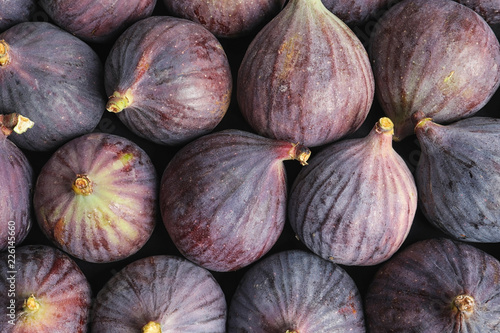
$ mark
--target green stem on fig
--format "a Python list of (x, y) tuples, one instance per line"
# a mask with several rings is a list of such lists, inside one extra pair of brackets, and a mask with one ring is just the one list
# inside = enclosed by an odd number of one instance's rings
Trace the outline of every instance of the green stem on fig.
[(390, 133), (390, 135), (393, 135), (394, 133), (394, 124), (390, 118), (386, 117), (383, 117), (379, 119), (379, 120), (376, 124), (376, 131), (379, 133)]
[(72, 185), (72, 187), (75, 193), (79, 195), (89, 195), (93, 192), (93, 188), (91, 180), (85, 175), (81, 174), (77, 174), (75, 179)]
[(110, 96), (108, 101), (106, 105), (106, 109), (110, 112), (116, 113), (120, 112), (129, 106), (132, 102), (131, 95), (128, 90), (126, 93), (122, 94), (119, 92), (115, 91), (112, 96)]
[(454, 299), (453, 303), (453, 307), (457, 309), (461, 315), (463, 315), (467, 318), (471, 316), (474, 312), (475, 306), (475, 301), (473, 297), (465, 294), (461, 294), (463, 295), (459, 295)]
[(14, 132), (18, 134), (21, 134), (25, 132), (30, 128), (34, 127), (34, 123), (28, 118), (16, 113), (8, 114), (0, 115), (0, 130), (3, 134), (7, 136)]
[(310, 149), (298, 143), (296, 144), (292, 144), (292, 147), (289, 152), (289, 156), (293, 159), (299, 161), (302, 166), (304, 166), (308, 164), (307, 162), (311, 154), (311, 153)]
[(39, 310), (40, 306), (39, 302), (38, 302), (33, 294), (32, 294), (24, 301), (23, 306), (23, 308), (26, 312), (33, 313)]
[(162, 325), (158, 323), (153, 321), (149, 321), (142, 329), (142, 333), (162, 333), (161, 326)]
[(0, 67), (3, 66), (7, 65), (10, 61), (10, 56), (8, 52), (9, 48), (8, 44), (4, 41), (6, 40), (0, 40)]

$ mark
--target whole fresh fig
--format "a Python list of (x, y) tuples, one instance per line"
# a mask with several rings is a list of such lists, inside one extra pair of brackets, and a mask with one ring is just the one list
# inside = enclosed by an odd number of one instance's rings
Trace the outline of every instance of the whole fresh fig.
[(488, 102), (500, 84), (500, 46), (497, 38), (488, 23), (470, 8), (449, 0), (405, 0), (391, 7), (379, 21), (371, 37), (370, 52), (377, 88), (377, 96), (384, 113), (395, 122), (395, 140), (401, 140), (414, 132), (411, 117), (414, 112), (419, 110), (439, 123), (450, 122), (473, 115)]
[(500, 242), (500, 197), (498, 196), (500, 185), (500, 119), (485, 117), (471, 117), (446, 125), (437, 124), (430, 118), (423, 118), (416, 124), (415, 131), (421, 147), (421, 153), (415, 174), (419, 195), (421, 208), (424, 214), (431, 223), (452, 237), (466, 241), (477, 242)]
[(68, 255), (57, 249), (43, 245), (26, 245), (16, 249), (15, 254), (0, 253), (0, 291), (2, 295), (2, 305), (0, 309), (0, 332), (5, 333), (66, 333), (70, 332), (79, 333), (86, 333), (89, 320), (92, 293), (89, 283), (77, 264)]
[(106, 102), (103, 84), (103, 68), (102, 63), (96, 52), (89, 45), (67, 32), (50, 23), (42, 22), (27, 22), (18, 24), (0, 34), (0, 114), (18, 112), (35, 123), (34, 127), (22, 135), (13, 134), (9, 137), (19, 148), (36, 151), (51, 151), (73, 138), (90, 132), (97, 126), (105, 109)]
[(126, 29), (128, 26), (141, 19), (151, 16), (156, 4), (156, 0), (128, 0), (125, 2), (119, 2), (115, 0), (81, 0), (77, 1), (69, 0), (40, 0), (39, 4), (42, 8), (56, 24), (72, 34), (88, 42), (101, 43), (110, 42)]
[(258, 0), (244, 1), (222, 0), (215, 1), (193, 0), (162, 0), (165, 6), (170, 14), (175, 16), (182, 17), (201, 24), (216, 36), (222, 38), (233, 38), (242, 37), (259, 30), (265, 24), (273, 18), (282, 8), (286, 0)]
[(155, 226), (157, 197), (157, 179), (155, 169), (148, 155), (138, 145), (126, 138), (106, 133), (91, 133), (74, 139), (59, 148), (49, 159), (42, 168), (36, 181), (33, 202), (37, 220), (44, 234), (59, 247), (70, 254), (80, 259), (91, 262), (109, 262), (123, 259), (137, 252), (148, 240)]
[(500, 0), (454, 0), (461, 4), (471, 8), (484, 18), (489, 24), (496, 24), (500, 23)]
[(375, 18), (376, 14), (383, 10), (387, 10), (396, 0), (322, 0), (323, 4), (333, 13), (347, 24), (350, 26), (355, 26), (364, 24), (371, 18)]
[(160, 208), (164, 224), (175, 245), (184, 256), (203, 267), (215, 271), (232, 271), (248, 265), (261, 257), (270, 250), (280, 236), (285, 223), (287, 190), (286, 175), (283, 160), (297, 159), (305, 165), (310, 153), (309, 149), (292, 143), (265, 138), (255, 134), (238, 130), (229, 129), (203, 136), (185, 146), (177, 152), (164, 171), (160, 189)]
[(166, 255), (159, 255), (139, 259), (129, 264), (110, 279), (99, 292), (95, 300), (92, 315), (91, 329), (93, 333), (119, 333), (130, 332), (159, 333), (164, 332), (225, 333), (227, 307), (224, 292), (209, 271), (190, 262), (183, 258)]
[(228, 314), (228, 333), (261, 332), (297, 332), (334, 333), (354, 332), (365, 333), (365, 327), (361, 296), (352, 278), (339, 266), (323, 259), (311, 253), (299, 250), (289, 250), (274, 254), (259, 261), (244, 274), (232, 297)]
[(326, 147), (312, 158), (309, 167), (301, 169), (292, 186), (288, 208), (290, 222), (299, 239), (315, 253), (324, 258), (340, 264), (351, 265), (375, 265), (387, 260), (398, 250), (406, 238), (412, 225), (417, 206), (417, 191), (413, 176), (402, 158), (392, 147), (393, 122), (385, 117), (380, 119), (366, 137), (338, 141)]
[(260, 134), (267, 137), (294, 142), (299, 142), (309, 147), (322, 145), (341, 138), (359, 128), (367, 116), (372, 104), (374, 93), (373, 75), (365, 48), (353, 32), (338, 18), (327, 9), (320, 0), (290, 0), (282, 11), (258, 33), (248, 47), (239, 69), (237, 83), (237, 100), (244, 118)]
[(34, 14), (37, 8), (37, 0), (0, 0), (0, 31), (3, 31), (17, 24), (22, 22), (26, 22), (30, 20)]
[(498, 332), (500, 328), (500, 262), (494, 257), (483, 251), (468, 244), (444, 238), (434, 238), (420, 241), (409, 246), (385, 263), (375, 275), (367, 292), (365, 300), (366, 322), (370, 333), (404, 332), (409, 333), (473, 333)]
[(231, 71), (227, 57), (221, 45), (214, 35), (200, 25), (184, 19), (165, 16), (156, 16), (141, 20), (128, 29), (121, 35), (113, 46), (105, 63), (105, 85), (107, 94), (111, 96), (107, 104), (107, 110), (117, 113), (119, 119), (136, 134), (159, 144), (173, 145), (183, 143), (213, 130), (223, 118), (227, 110), (231, 99), (232, 81)]
[(0, 251), (8, 250), (15, 251), (15, 246), (20, 243), (25, 239), (31, 228), (32, 224), (32, 216), (31, 212), (32, 206), (33, 169), (25, 154), (13, 143), (6, 138), (13, 132), (21, 134), (34, 125), (29, 119), (17, 114), (4, 115), (0, 114), (0, 222)]

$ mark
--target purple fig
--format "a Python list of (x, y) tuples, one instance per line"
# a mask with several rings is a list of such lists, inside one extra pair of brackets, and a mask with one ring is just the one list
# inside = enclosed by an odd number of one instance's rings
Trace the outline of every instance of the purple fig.
[(227, 307), (224, 293), (220, 286), (209, 271), (190, 262), (183, 258), (166, 255), (160, 255), (140, 259), (129, 264), (110, 279), (99, 292), (95, 300), (92, 315), (91, 329), (93, 333), (117, 333), (130, 332), (159, 333), (163, 332), (220, 333), (225, 333)]
[(207, 30), (200, 25), (184, 19), (155, 16), (138, 22), (124, 32), (112, 47), (105, 63), (105, 85), (109, 98), (107, 110), (116, 113), (121, 121), (136, 134), (159, 144), (173, 145), (183, 143), (213, 130), (223, 118), (228, 108), (231, 97), (232, 85), (231, 70), (225, 52), (218, 40)]
[(364, 24), (371, 18), (375, 18), (376, 14), (384, 10), (388, 9), (395, 0), (322, 0), (325, 7), (350, 26), (358, 26)]
[(365, 298), (365, 315), (368, 328), (371, 333), (403, 332), (414, 333), (454, 332), (459, 333), (499, 332), (500, 324), (500, 262), (494, 257), (483, 251), (468, 244), (444, 238), (434, 238), (420, 241), (412, 244), (385, 263), (375, 275), (370, 285)]
[(257, 34), (247, 49), (238, 72), (237, 89), (237, 100), (244, 118), (261, 135), (275, 139), (297, 142), (309, 147), (322, 145), (343, 137), (359, 128), (366, 118), (372, 104), (374, 93), (373, 75), (367, 54), (361, 42), (351, 30), (322, 4), (321, 0), (290, 0), (282, 11)]
[(156, 4), (156, 0), (128, 0), (125, 2), (118, 2), (115, 0), (81, 0), (77, 1), (69, 0), (40, 0), (39, 4), (42, 8), (56, 24), (65, 30), (87, 42), (102, 43), (110, 42), (127, 28), (135, 22), (152, 15), (154, 8)]
[(500, 45), (491, 27), (472, 9), (449, 0), (405, 0), (391, 7), (379, 21), (370, 41), (370, 51), (377, 88), (377, 96), (384, 113), (395, 122), (395, 140), (401, 140), (413, 133), (412, 114), (419, 110), (439, 123), (450, 122), (473, 115), (488, 102), (500, 84)]
[(471, 8), (472, 9), (485, 19), (488, 23), (492, 25), (500, 23), (500, 0), (454, 0), (461, 4)]
[(9, 137), (19, 148), (37, 151), (50, 151), (77, 136), (91, 132), (98, 124), (104, 111), (106, 102), (102, 81), (103, 77), (102, 63), (96, 52), (88, 45), (74, 36), (52, 24), (43, 22), (26, 22), (15, 25), (0, 35), (0, 113), (21, 113), (35, 123), (34, 127), (22, 135), (13, 134)]
[(21, 134), (33, 126), (33, 122), (26, 118), (18, 114), (14, 114), (4, 115), (0, 114), (0, 222), (0, 251), (9, 250), (13, 249), (25, 239), (31, 228), (32, 224), (32, 216), (31, 212), (32, 206), (33, 169), (25, 154), (13, 143), (6, 138), (13, 132)]
[(237, 287), (231, 301), (228, 314), (228, 333), (261, 332), (275, 333), (328, 332), (354, 332), (365, 333), (365, 328), (362, 301), (356, 285), (350, 276), (339, 266), (323, 259), (311, 253), (299, 250), (289, 250), (274, 254), (259, 261), (244, 274)]
[(423, 118), (418, 121), (415, 131), (422, 150), (415, 174), (420, 200), (420, 205), (424, 214), (431, 223), (442, 231), (455, 238), (473, 242), (500, 242), (500, 198), (497, 193), (500, 186), (500, 119), (485, 117), (473, 117), (465, 119), (446, 125), (437, 124), (430, 118)]
[(43, 245), (26, 245), (16, 249), (15, 254), (0, 253), (0, 290), (3, 302), (0, 308), (0, 332), (5, 333), (66, 333), (70, 332), (79, 333), (86, 333), (89, 320), (92, 293), (89, 283), (77, 264), (68, 255), (57, 249)]
[(37, 0), (0, 0), (0, 31), (3, 31), (19, 23), (29, 21), (35, 13), (37, 8)]
[(290, 222), (299, 239), (313, 252), (324, 258), (340, 264), (351, 265), (375, 265), (387, 260), (399, 249), (409, 233), (417, 209), (417, 190), (413, 176), (402, 158), (392, 147), (393, 122), (385, 117), (380, 119), (366, 137), (342, 140), (328, 146), (314, 156), (308, 166), (300, 171), (292, 186), (288, 208)]
[(114, 135), (102, 133), (92, 133), (74, 139), (59, 148), (44, 165), (38, 176), (35, 187), (33, 202), (37, 220), (44, 234), (59, 247), (70, 254), (80, 259), (91, 262), (109, 262), (123, 259), (137, 252), (148, 240), (155, 226), (157, 197), (157, 180), (155, 168), (147, 154), (136, 144), (128, 139)]
[(203, 267), (215, 271), (232, 271), (248, 265), (261, 257), (270, 250), (280, 236), (285, 222), (287, 189), (286, 176), (283, 161), (293, 159), (298, 160), (305, 165), (311, 151), (303, 146), (262, 137), (252, 133), (229, 129), (204, 136), (188, 144), (179, 150), (167, 166), (162, 177), (160, 191), (160, 208), (164, 224), (175, 245), (184, 256)]

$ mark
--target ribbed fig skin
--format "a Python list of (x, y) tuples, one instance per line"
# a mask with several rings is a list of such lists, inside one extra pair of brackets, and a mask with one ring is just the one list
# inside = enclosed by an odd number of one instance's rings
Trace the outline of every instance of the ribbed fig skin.
[(20, 148), (36, 151), (51, 151), (73, 138), (91, 132), (98, 124), (104, 111), (106, 103), (103, 84), (103, 66), (96, 52), (88, 45), (69, 33), (50, 23), (42, 22), (26, 22), (15, 25), (0, 35), (0, 40), (6, 41), (9, 60), (6, 64), (0, 66), (0, 113), (18, 112), (32, 120), (36, 125), (29, 131), (21, 135), (13, 134), (9, 137)]
[(210, 272), (194, 264), (183, 258), (166, 255), (160, 255), (143, 258), (131, 263), (111, 278), (97, 295), (92, 313), (92, 320), (91, 329), (93, 333), (129, 333), (142, 332), (142, 328), (151, 321), (161, 325), (161, 332), (225, 333), (227, 307), (224, 294), (221, 288)]
[(4, 31), (18, 23), (30, 21), (37, 8), (36, 4), (36, 0), (0, 0), (0, 31)]
[(500, 119), (485, 117), (472, 117), (446, 125), (440, 125), (429, 119), (421, 120), (415, 129), (421, 148), (421, 153), (415, 175), (417, 183), (420, 201), (420, 206), (424, 214), (431, 223), (452, 237), (466, 241), (475, 242), (500, 242), (500, 199), (497, 192), (500, 187)]
[[(15, 259), (11, 261), (12, 257), (7, 253), (0, 254), (0, 290), (3, 302), (0, 308), (0, 331), (4, 333), (23, 333), (27, 332), (48, 333), (86, 333), (89, 320), (92, 294), (90, 286), (85, 276), (75, 262), (68, 256), (60, 250), (44, 245), (27, 245), (16, 248)], [(32, 294), (40, 306), (38, 310), (31, 312), (23, 308), (23, 304)], [(15, 300), (15, 310), (9, 308), (11, 300)], [(10, 315), (15, 312), (14, 319)]]
[(461, 4), (471, 8), (485, 19), (488, 23), (493, 25), (500, 23), (500, 1), (496, 0), (454, 0)]
[[(105, 86), (109, 99), (107, 107), (109, 111), (116, 112), (119, 119), (137, 135), (159, 144), (175, 145), (183, 143), (210, 132), (217, 126), (224, 116), (230, 103), (232, 88), (231, 70), (224, 49), (214, 35), (200, 25), (181, 18), (155, 16), (136, 23), (120, 36), (112, 48), (105, 63)], [(125, 103), (121, 97), (127, 98), (127, 102), (122, 110), (120, 103)]]
[(135, 22), (152, 15), (154, 8), (156, 4), (156, 0), (129, 0), (122, 2), (115, 0), (82, 0), (78, 1), (68, 0), (40, 0), (39, 4), (42, 8), (57, 25), (79, 38), (88, 42), (99, 43), (109, 42), (113, 40), (129, 26)]
[(335, 332), (365, 332), (364, 316), (361, 297), (353, 280), (340, 266), (325, 260), (311, 253), (299, 250), (290, 250), (277, 253), (263, 259), (250, 268), (243, 276), (231, 300), (228, 315), (228, 333), (259, 332), (277, 333), (292, 332), (308, 333)]
[[(80, 259), (91, 262), (109, 262), (123, 259), (137, 252), (148, 240), (155, 226), (157, 197), (157, 180), (155, 168), (145, 151), (128, 139), (119, 136), (103, 133), (92, 133), (74, 139), (61, 147), (54, 153), (42, 168), (36, 182), (33, 203), (38, 223), (47, 237), (63, 250)], [(73, 188), (73, 183), (82, 176), (88, 177), (92, 190), (88, 195), (78, 194)]]
[(350, 26), (358, 26), (364, 24), (371, 18), (375, 19), (376, 15), (384, 10), (387, 10), (396, 0), (322, 0), (322, 3), (333, 13), (347, 24)]
[(308, 147), (319, 146), (336, 140), (358, 129), (366, 118), (372, 104), (374, 93), (374, 79), (367, 54), (359, 39), (343, 22), (324, 7), (320, 0), (291, 0), (279, 14), (259, 32), (248, 47), (239, 69), (237, 83), (237, 101), (243, 115), (250, 125), (261, 135), (272, 138), (301, 143)]
[[(300, 171), (292, 186), (288, 205), (289, 219), (292, 227), (301, 241), (313, 252), (324, 258), (340, 264), (351, 265), (372, 265), (380, 263), (391, 257), (400, 247), (409, 233), (417, 207), (417, 190), (413, 176), (404, 161), (392, 147), (392, 122), (383, 117), (366, 137), (339, 141), (328, 146), (313, 156), (308, 166)], [(380, 127), (380, 122), (390, 122), (387, 128)]]
[[(497, 259), (485, 252), (468, 244), (444, 238), (435, 238), (414, 243), (384, 264), (376, 274), (367, 292), (365, 300), (365, 317), (369, 332), (376, 333), (400, 332), (417, 333), (452, 332), (460, 333), (491, 332), (499, 332), (500, 325), (500, 263)], [(460, 311), (456, 300), (457, 296), (466, 296), (473, 301)]]
[(229, 129), (203, 136), (183, 147), (168, 164), (163, 174), (160, 190), (160, 208), (164, 224), (175, 245), (183, 255), (192, 261), (208, 269), (215, 271), (232, 271), (248, 265), (261, 257), (270, 250), (280, 236), (285, 223), (287, 191), (286, 174), (283, 161), (297, 157), (295, 152), (299, 146), (283, 141), (268, 139), (249, 132)]
[(243, 1), (221, 0), (210, 2), (202, 0), (162, 0), (165, 6), (171, 15), (185, 18), (201, 24), (219, 38), (235, 38), (245, 36), (257, 31), (265, 24), (273, 18), (282, 8), (286, 0), (253, 0)]
[(405, 0), (393, 6), (379, 21), (372, 35), (370, 43), (370, 52), (377, 88), (377, 98), (385, 114), (395, 122), (395, 138), (400, 140), (414, 133), (410, 115), (419, 110), (439, 123), (450, 122), (473, 115), (488, 102), (497, 89), (500, 82), (500, 46), (497, 38), (489, 25), (473, 10), (454, 1), (444, 0), (429, 1), (423, 0)]

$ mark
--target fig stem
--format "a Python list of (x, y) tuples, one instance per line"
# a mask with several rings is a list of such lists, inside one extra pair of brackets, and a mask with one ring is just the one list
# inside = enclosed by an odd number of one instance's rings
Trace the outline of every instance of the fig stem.
[(375, 128), (378, 133), (390, 133), (390, 135), (393, 135), (394, 133), (394, 124), (390, 118), (386, 117), (381, 117), (377, 123), (376, 122)]
[(23, 305), (23, 309), (31, 313), (37, 312), (40, 307), (40, 305), (33, 294), (32, 294), (24, 301)]
[(87, 175), (79, 174), (77, 174), (76, 178), (73, 183), (72, 187), (75, 193), (79, 195), (89, 195), (93, 192), (93, 188), (91, 180), (89, 179)]
[(149, 321), (142, 329), (142, 333), (162, 333), (161, 326), (162, 325), (158, 323), (153, 321)]
[(10, 56), (8, 52), (9, 48), (8, 44), (4, 41), (6, 40), (0, 40), (0, 67), (3, 66), (7, 65), (10, 61)]
[(471, 316), (473, 314), (475, 306), (475, 301), (473, 297), (465, 294), (461, 294), (463, 295), (459, 295), (454, 299), (453, 304), (453, 306), (458, 310), (460, 314), (465, 316), (467, 318)]
[(292, 144), (292, 147), (289, 152), (289, 156), (293, 159), (299, 161), (302, 166), (304, 166), (308, 164), (307, 162), (311, 154), (311, 153), (310, 149), (298, 143), (296, 144)]
[(0, 115), (0, 130), (3, 134), (7, 136), (14, 132), (18, 134), (21, 134), (25, 132), (30, 128), (34, 127), (34, 123), (28, 118), (16, 113), (8, 114)]
[(119, 92), (115, 91), (112, 96), (110, 96), (108, 101), (106, 105), (106, 109), (110, 112), (116, 113), (120, 112), (126, 108), (131, 104), (131, 97), (129, 92), (127, 91), (124, 95)]

